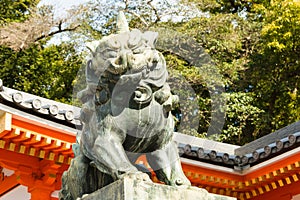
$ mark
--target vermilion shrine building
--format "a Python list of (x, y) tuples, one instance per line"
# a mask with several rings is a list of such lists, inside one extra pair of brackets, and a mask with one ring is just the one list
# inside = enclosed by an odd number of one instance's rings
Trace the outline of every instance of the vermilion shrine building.
[[(72, 145), (76, 140), (76, 133), (80, 126), (80, 121), (75, 118), (79, 113), (79, 108), (57, 102), (19, 91), (4, 87), (0, 79), (0, 200), (7, 200), (52, 200), (57, 199), (59, 190), (61, 186), (61, 175), (68, 167), (73, 156)], [(300, 121), (241, 147), (233, 145), (215, 142), (180, 134), (175, 135), (178, 146), (183, 168), (186, 175), (191, 181), (193, 185), (206, 189), (210, 192), (235, 197), (240, 200), (300, 200)], [(141, 157), (138, 162), (147, 166), (145, 158)], [(157, 181), (154, 175), (153, 180)]]

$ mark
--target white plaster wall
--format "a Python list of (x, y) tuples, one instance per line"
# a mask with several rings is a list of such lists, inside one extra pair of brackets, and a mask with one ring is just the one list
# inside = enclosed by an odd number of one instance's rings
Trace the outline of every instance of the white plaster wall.
[[(300, 194), (293, 196), (292, 200), (300, 200)], [(300, 187), (300, 186), (299, 185), (299, 187)]]
[(27, 191), (27, 187), (21, 185), (19, 186), (18, 186), (11, 191), (0, 197), (0, 200), (30, 200), (31, 196)]

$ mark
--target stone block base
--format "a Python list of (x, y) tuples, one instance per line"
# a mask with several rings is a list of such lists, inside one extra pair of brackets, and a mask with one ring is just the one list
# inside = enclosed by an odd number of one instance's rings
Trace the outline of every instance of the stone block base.
[(195, 187), (185, 188), (180, 188), (164, 185), (159, 184), (140, 181), (128, 178), (124, 178), (113, 183), (93, 193), (88, 195), (84, 195), (80, 200), (236, 200), (236, 198), (212, 194), (203, 189)]

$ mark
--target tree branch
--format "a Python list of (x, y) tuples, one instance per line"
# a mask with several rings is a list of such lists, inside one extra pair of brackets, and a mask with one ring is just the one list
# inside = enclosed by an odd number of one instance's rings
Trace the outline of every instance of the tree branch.
[(152, 9), (152, 11), (153, 9), (156, 17), (156, 20), (153, 22), (155, 23), (159, 22), (161, 20), (159, 14), (158, 15), (158, 11), (152, 4), (153, 0), (149, 0), (147, 3)]
[(58, 28), (60, 28), (56, 31), (54, 31), (44, 35), (42, 35), (34, 40), (34, 42), (36, 42), (45, 38), (52, 36), (56, 34), (70, 31), (74, 31), (75, 30), (79, 27), (81, 26), (79, 25), (75, 26), (75, 27), (63, 29), (61, 28), (61, 24), (59, 24)]
[(149, 26), (149, 25), (140, 15), (135, 12), (131, 11), (128, 7), (129, 7), (129, 1), (128, 0), (124, 0), (125, 5), (125, 9), (124, 10), (129, 13), (133, 15), (139, 19), (140, 19), (142, 23), (146, 25), (148, 28)]
[[(0, 45), (4, 45), (13, 49), (19, 51), (28, 47), (32, 44), (45, 38), (64, 32), (68, 32), (76, 30), (80, 26), (80, 22), (76, 17), (79, 13), (84, 11), (84, 7), (77, 9), (69, 10), (67, 17), (60, 19), (55, 19), (52, 8), (45, 6), (47, 7), (38, 8), (32, 11), (32, 15), (26, 20), (22, 22), (13, 22), (6, 25), (0, 28)], [(53, 26), (54, 27), (58, 28), (52, 31)]]

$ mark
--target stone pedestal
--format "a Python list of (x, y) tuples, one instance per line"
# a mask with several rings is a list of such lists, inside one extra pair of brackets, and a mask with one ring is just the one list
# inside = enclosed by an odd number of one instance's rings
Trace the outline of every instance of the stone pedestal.
[(187, 189), (182, 188), (178, 188), (165, 185), (134, 180), (129, 178), (125, 178), (115, 182), (91, 194), (84, 196), (79, 200), (236, 200), (236, 198), (212, 194), (203, 189), (195, 187), (191, 187)]

